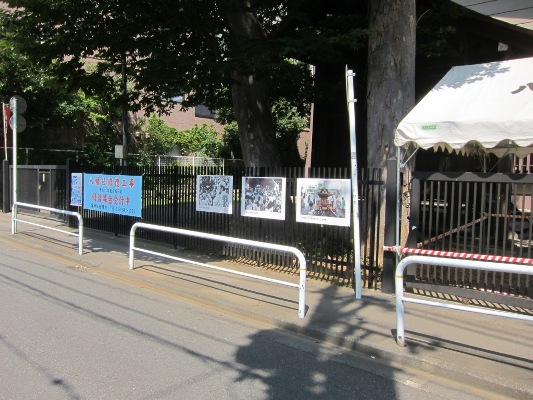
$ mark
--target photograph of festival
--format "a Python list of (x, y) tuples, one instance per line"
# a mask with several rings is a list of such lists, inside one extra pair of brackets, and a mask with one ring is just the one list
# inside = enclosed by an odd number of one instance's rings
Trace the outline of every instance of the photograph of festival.
[(350, 180), (346, 179), (298, 179), (297, 184), (298, 202), (297, 200), (296, 219), (299, 222), (345, 226), (350, 226), (350, 198), (351, 189)]

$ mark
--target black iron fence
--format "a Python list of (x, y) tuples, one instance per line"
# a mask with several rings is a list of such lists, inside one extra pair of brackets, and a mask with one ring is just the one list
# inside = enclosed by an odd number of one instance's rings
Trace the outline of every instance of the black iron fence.
[[(532, 242), (533, 236), (533, 174), (429, 173), (413, 172), (410, 222), (412, 235), (409, 240), (409, 247), (458, 253), (529, 258), (533, 256)], [(410, 286), (434, 291), (529, 308), (533, 308), (533, 280), (527, 275), (520, 275), (509, 273), (475, 272), (466, 269), (420, 266), (414, 273)]]
[[(62, 166), (19, 166), (19, 201), (62, 209), (69, 209), (69, 173), (79, 172), (143, 176), (142, 205), (142, 218), (131, 217), (89, 210), (81, 210), (87, 227), (127, 236), (131, 227), (137, 221), (269, 242), (296, 247), (306, 255), (310, 275), (322, 279), (334, 280), (349, 285), (353, 284), (353, 227), (304, 223), (296, 221), (297, 180), (304, 177), (326, 179), (350, 179), (348, 169), (261, 168), (251, 169), (236, 166), (86, 167), (71, 165), (66, 168)], [(410, 223), (412, 227), (409, 247), (441, 251), (529, 258), (533, 258), (533, 174), (430, 173), (413, 172)], [(531, 308), (533, 283), (530, 277), (510, 273), (474, 272), (457, 268), (420, 266), (410, 277), (409, 287)], [(361, 232), (361, 261), (364, 287), (377, 288), (381, 285), (382, 266), (379, 230), (383, 188), (379, 169), (360, 169), (359, 174), (359, 209)], [(242, 262), (290, 272), (295, 260), (286, 255), (265, 253), (233, 245), (209, 242), (196, 238), (140, 231), (142, 238), (174, 246), (237, 259)], [(286, 211), (284, 220), (253, 218), (241, 215), (242, 177), (284, 177), (286, 181)], [(205, 174), (233, 176), (233, 214), (226, 214), (196, 211), (196, 176)]]
[[(85, 227), (112, 232), (118, 235), (127, 235), (133, 223), (140, 221), (156, 224), (275, 243), (295, 247), (301, 250), (307, 258), (309, 275), (323, 279), (334, 280), (343, 284), (353, 284), (353, 227), (311, 224), (296, 221), (296, 187), (298, 178), (349, 179), (350, 175), (347, 169), (324, 168), (318, 169), (290, 168), (197, 167), (183, 166), (148, 167), (129, 166), (125, 167), (72, 167), (69, 172), (100, 173), (114, 175), (143, 175), (142, 205), (142, 218), (118, 215), (89, 210), (82, 210)], [(359, 190), (360, 195), (361, 239), (362, 277), (366, 288), (377, 288), (381, 270), (378, 264), (380, 247), (378, 232), (382, 186), (378, 169), (364, 169), (359, 172), (360, 177)], [(241, 216), (240, 202), (242, 198), (242, 177), (286, 177), (286, 204), (284, 220), (274, 220)], [(233, 258), (270, 268), (289, 271), (295, 260), (283, 254), (264, 253), (235, 245), (215, 243), (192, 237), (179, 237), (160, 232), (141, 232), (139, 237), (187, 249), (192, 249)], [(196, 211), (196, 176), (204, 174), (221, 174), (233, 176), (233, 193), (234, 205), (232, 214), (227, 214)]]
[(59, 209), (66, 209), (68, 204), (66, 170), (66, 166), (60, 165), (24, 165), (18, 167), (18, 201), (25, 202), (31, 204)]

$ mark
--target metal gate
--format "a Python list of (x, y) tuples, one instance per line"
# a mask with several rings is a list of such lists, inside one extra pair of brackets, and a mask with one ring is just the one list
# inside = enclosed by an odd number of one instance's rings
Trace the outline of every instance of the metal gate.
[[(17, 189), (18, 201), (30, 204), (60, 209), (67, 209), (67, 197), (66, 193), (67, 189), (66, 166), (56, 165), (19, 165), (17, 169), (18, 171), (18, 180)], [(12, 167), (10, 167), (10, 177), (12, 177)], [(12, 187), (12, 181), (9, 186)], [(12, 203), (10, 198), (10, 204)]]
[[(533, 258), (533, 174), (440, 173), (424, 172), (414, 172), (412, 186), (409, 248), (460, 253), (528, 258)], [(533, 309), (533, 278), (529, 275), (523, 275), (510, 272), (471, 271), (467, 269), (421, 265), (408, 271), (407, 287), (454, 295), (469, 299), (475, 299)]]

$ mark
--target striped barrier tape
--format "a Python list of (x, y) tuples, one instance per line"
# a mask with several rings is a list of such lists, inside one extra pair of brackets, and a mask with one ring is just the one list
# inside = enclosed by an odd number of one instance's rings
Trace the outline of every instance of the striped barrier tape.
[(399, 255), (411, 254), (453, 258), (486, 261), (510, 263), (516, 264), (533, 265), (533, 259), (528, 258), (504, 256), (490, 255), (445, 251), (422, 249), (418, 249), (406, 248), (398, 246), (384, 246), (384, 251), (390, 251), (395, 252)]

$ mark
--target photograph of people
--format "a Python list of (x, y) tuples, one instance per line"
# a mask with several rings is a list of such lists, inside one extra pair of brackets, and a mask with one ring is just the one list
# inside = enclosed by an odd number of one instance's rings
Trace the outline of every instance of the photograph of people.
[(286, 178), (258, 177), (244, 177), (242, 182), (244, 195), (241, 204), (241, 215), (246, 216), (274, 219), (285, 219), (285, 192)]
[(201, 211), (214, 212), (219, 213), (232, 214), (233, 177), (224, 175), (197, 175), (196, 206), (196, 210)]

